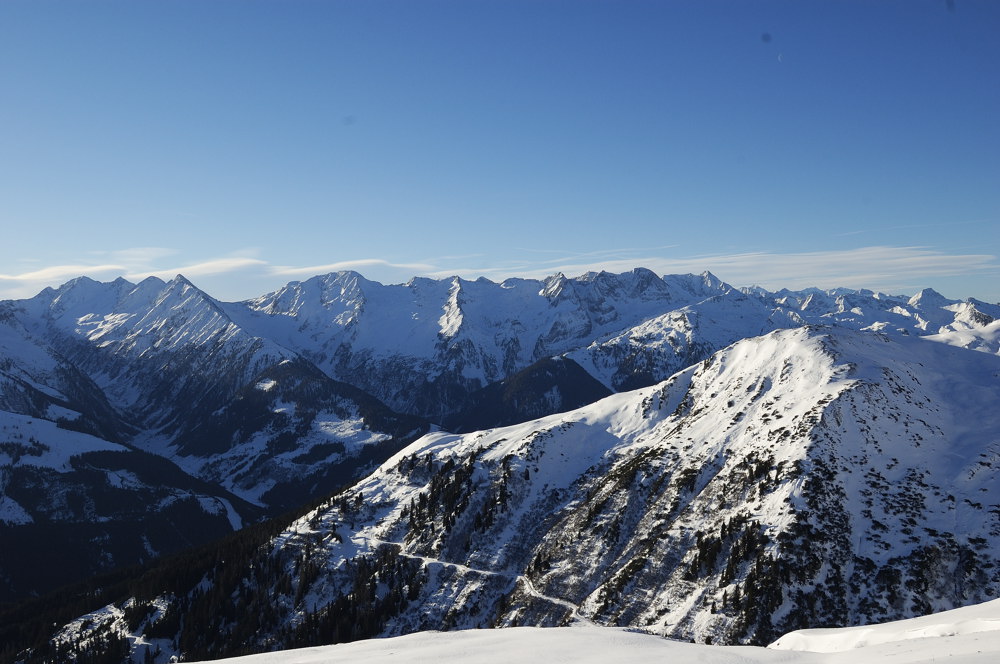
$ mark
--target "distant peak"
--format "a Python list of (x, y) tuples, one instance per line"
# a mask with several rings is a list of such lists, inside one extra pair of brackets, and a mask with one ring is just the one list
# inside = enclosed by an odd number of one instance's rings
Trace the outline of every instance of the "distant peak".
[(543, 283), (546, 289), (559, 286), (566, 283), (568, 279), (562, 272), (558, 272), (544, 279)]
[(543, 287), (540, 293), (543, 297), (554, 297), (559, 295), (568, 281), (565, 275), (561, 272), (558, 272), (546, 278), (543, 282)]
[(82, 275), (69, 280), (63, 286), (59, 290), (71, 288), (81, 285), (87, 285), (99, 283), (95, 280), (85, 275)]
[(164, 292), (172, 292), (186, 297), (191, 294), (209, 301), (214, 302), (213, 298), (203, 291), (181, 274), (177, 274), (171, 281), (166, 284)]
[(632, 270), (633, 274), (638, 277), (659, 279), (659, 277), (656, 273), (649, 269), (644, 267), (637, 267)]
[(927, 306), (933, 307), (938, 306), (943, 306), (947, 304), (953, 303), (953, 301), (949, 300), (932, 288), (925, 288), (909, 299), (908, 304), (912, 306), (922, 307)]
[(404, 285), (410, 288), (416, 288), (422, 285), (429, 285), (435, 283), (437, 281), (429, 277), (419, 276), (412, 276)]

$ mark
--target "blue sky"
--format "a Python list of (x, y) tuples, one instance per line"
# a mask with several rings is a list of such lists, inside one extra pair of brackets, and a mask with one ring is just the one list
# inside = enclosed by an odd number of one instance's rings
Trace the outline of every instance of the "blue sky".
[(647, 267), (661, 273), (710, 271), (734, 285), (858, 287), (908, 294), (928, 285), (952, 297), (1000, 301), (1000, 2), (953, 0), (739, 2), (472, 0), (62, 2), (3, 0), (0, 11), (0, 297), (25, 297), (84, 273), (98, 279), (183, 275), (223, 301), (252, 297), (319, 273), (348, 268), (389, 284), (417, 275), (500, 278)]

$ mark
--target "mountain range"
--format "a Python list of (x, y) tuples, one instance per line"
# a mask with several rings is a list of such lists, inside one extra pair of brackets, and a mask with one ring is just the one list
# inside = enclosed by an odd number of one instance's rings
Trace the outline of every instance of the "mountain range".
[[(186, 559), (189, 573), (146, 572), (146, 581), (118, 580), (108, 610), (69, 640), (57, 636), (36, 653), (82, 653), (99, 643), (143, 645), (143, 631), (157, 635), (158, 655), (213, 656), (430, 629), (483, 626), (556, 625), (583, 620), (715, 643), (765, 643), (792, 629), (904, 618), (997, 596), (1000, 489), (991, 470), (1000, 453), (1000, 305), (947, 299), (928, 289), (910, 297), (841, 289), (772, 292), (733, 288), (709, 274), (659, 276), (639, 268), (630, 273), (494, 282), (420, 279), (387, 287), (350, 272), (319, 276), (247, 302), (220, 303), (184, 279), (101, 283), (81, 278), (27, 300), (0, 302), (0, 527), (9, 546), (0, 560), (0, 598), (12, 601), (127, 564), (143, 563), (237, 529), (224, 565), (213, 553)], [(56, 542), (52, 559), (39, 566), (31, 553)], [(298, 509), (262, 528), (244, 525)], [(252, 631), (236, 617), (254, 614)]]

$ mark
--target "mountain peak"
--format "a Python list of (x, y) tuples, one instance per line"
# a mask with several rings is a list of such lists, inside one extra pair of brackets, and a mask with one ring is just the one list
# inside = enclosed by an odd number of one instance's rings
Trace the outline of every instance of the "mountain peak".
[(193, 283), (189, 280), (188, 280), (183, 274), (179, 273), (168, 283), (172, 285), (195, 287)]
[(542, 283), (543, 286), (539, 294), (544, 297), (549, 299), (556, 298), (561, 294), (569, 281), (565, 275), (560, 271), (544, 279)]
[(932, 288), (924, 288), (909, 299), (908, 304), (911, 306), (923, 308), (926, 307), (943, 307), (956, 302), (946, 298)]

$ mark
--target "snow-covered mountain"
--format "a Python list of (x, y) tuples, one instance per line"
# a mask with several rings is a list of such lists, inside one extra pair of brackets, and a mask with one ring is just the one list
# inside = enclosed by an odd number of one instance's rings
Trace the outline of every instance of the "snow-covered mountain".
[[(1000, 452), (1000, 357), (915, 337), (829, 326), (804, 326), (739, 341), (657, 385), (611, 396), (577, 410), (511, 426), (467, 434), (429, 433), (392, 457), (366, 479), (307, 513), (267, 540), (188, 573), (191, 582), (123, 594), (78, 636), (87, 644), (99, 636), (119, 644), (144, 643), (140, 634), (155, 635), (161, 651), (204, 657), (440, 629), (594, 622), (702, 642), (764, 644), (790, 630), (899, 619), (995, 598), (1000, 590), (1000, 482), (993, 468)], [(126, 630), (115, 615), (134, 615)]]
[[(573, 408), (614, 392), (652, 385), (742, 339), (816, 323), (894, 335), (921, 336), (997, 355), (996, 328), (1000, 307), (973, 300), (954, 302), (928, 289), (910, 297), (841, 289), (769, 292), (759, 289), (736, 290), (710, 274), (660, 276), (640, 268), (625, 274), (589, 273), (572, 279), (559, 274), (544, 280), (511, 279), (504, 282), (418, 279), (386, 287), (349, 272), (318, 276), (244, 303), (219, 303), (180, 275), (168, 283), (152, 277), (136, 284), (121, 279), (103, 284), (83, 277), (25, 300), (0, 302), (0, 410), (42, 420), (167, 459), (188, 474), (275, 513), (312, 500), (360, 477), (428, 428), (416, 414), (461, 431), (520, 422)], [(61, 434), (41, 443), (62, 444)], [(412, 415), (396, 414), (378, 400)]]
[(559, 273), (545, 280), (510, 279), (498, 284), (485, 279), (469, 281), (457, 277), (446, 280), (415, 278), (406, 284), (384, 286), (352, 272), (335, 273), (290, 284), (278, 291), (247, 302), (228, 305), (227, 312), (245, 328), (301, 353), (333, 377), (364, 389), (395, 409), (439, 421), (465, 406), (464, 395), (510, 376), (541, 359), (578, 349), (605, 335), (616, 333), (662, 313), (733, 289), (711, 275), (679, 275), (661, 278), (646, 269), (623, 274), (589, 273), (572, 280)]
[(416, 600), (420, 608), (386, 622), (386, 634), (436, 627), (563, 623), (578, 614), (601, 623), (634, 626), (677, 637), (726, 642), (765, 641), (796, 627), (899, 618), (997, 596), (1000, 483), (991, 469), (1000, 441), (1000, 360), (924, 341), (832, 328), (800, 328), (742, 341), (658, 386), (611, 397), (583, 409), (508, 428), (466, 435), (432, 434), (414, 443), (353, 490), (363, 498), (357, 511), (346, 501), (309, 516), (288, 532), (288, 542), (324, 542), (326, 578), (315, 583), (313, 602), (341, 593), (345, 563), (359, 553), (399, 545), (398, 555), (422, 567), (426, 580)]
[(549, 358), (566, 355), (612, 391), (648, 386), (738, 340), (804, 324), (822, 324), (917, 335), (946, 333), (986, 351), (995, 346), (989, 326), (1000, 314), (1000, 305), (948, 300), (928, 288), (912, 297), (842, 289), (768, 292), (761, 289), (736, 290), (710, 274), (657, 276), (646, 269), (620, 274), (590, 273), (571, 279), (559, 274), (544, 280), (511, 279), (504, 282), (416, 279), (401, 285), (381, 285), (352, 272), (333, 273), (290, 284), (278, 291), (247, 302), (219, 303), (180, 276), (167, 284), (152, 277), (136, 285), (120, 279), (106, 285), (82, 277), (28, 300), (3, 303), (4, 317), (53, 349), (98, 386), (130, 427), (161, 439), (140, 444), (154, 450), (157, 444), (175, 444), (190, 454), (192, 446), (178, 442), (201, 424), (187, 419), (191, 413), (212, 412), (261, 373), (285, 360), (304, 359), (332, 378), (365, 391), (397, 411), (445, 422), (473, 404), (473, 394)]
[(128, 430), (115, 415), (114, 410), (101, 391), (86, 374), (62, 357), (43, 341), (34, 337), (14, 314), (12, 303), (0, 303), (0, 410), (59, 422), (113, 441), (121, 440), (128, 435)]
[[(299, 355), (269, 340), (252, 336), (230, 320), (218, 303), (180, 276), (169, 283), (150, 278), (137, 285), (120, 279), (108, 284), (81, 278), (27, 300), (0, 303), (0, 420), (12, 432), (0, 441), (0, 484), (0, 526), (6, 543), (0, 557), (0, 602), (54, 589), (58, 585), (210, 540), (248, 523), (298, 506), (352, 482), (428, 428), (419, 418), (398, 415), (355, 387), (335, 381)], [(42, 462), (51, 454), (63, 460), (58, 465)], [(47, 551), (42, 565), (37, 551)]]
[(168, 283), (151, 277), (136, 285), (120, 279), (106, 285), (83, 277), (27, 300), (8, 304), (9, 316), (77, 372), (87, 377), (112, 411), (106, 414), (107, 426), (132, 432), (127, 441), (142, 449), (171, 458), (190, 473), (273, 510), (289, 509), (355, 478), (357, 467), (379, 462), (406, 440), (426, 430), (426, 425), (414, 418), (398, 416), (357, 388), (335, 381), (302, 357), (271, 340), (252, 335), (235, 323), (220, 304), (181, 276)]
[(330, 376), (362, 388), (395, 409), (441, 422), (469, 406), (468, 395), (550, 357), (566, 354), (609, 388), (618, 391), (650, 385), (738, 340), (804, 324), (823, 324), (917, 335), (951, 332), (975, 333), (1000, 316), (1000, 306), (976, 301), (950, 301), (929, 288), (911, 297), (842, 289), (768, 292), (762, 289), (737, 290), (710, 274), (657, 276), (646, 269), (621, 274), (589, 273), (570, 279), (559, 273), (545, 280), (511, 279), (498, 284), (490, 281), (412, 279), (408, 284), (384, 286), (350, 271), (319, 276), (247, 302), (224, 305), (231, 318), (257, 336), (272, 339), (310, 359)]

